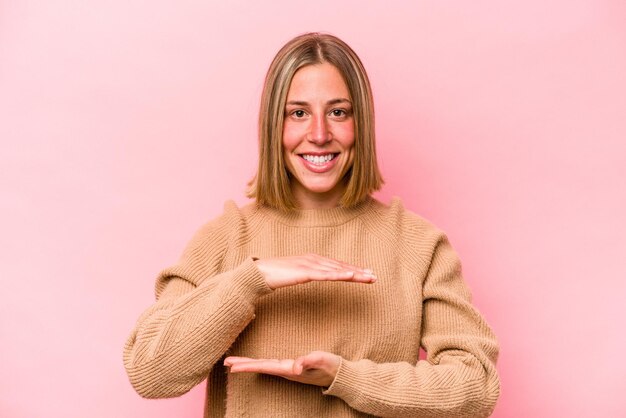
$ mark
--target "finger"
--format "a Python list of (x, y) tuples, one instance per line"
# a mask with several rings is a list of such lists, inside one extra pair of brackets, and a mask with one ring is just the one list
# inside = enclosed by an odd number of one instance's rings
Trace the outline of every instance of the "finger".
[(362, 283), (371, 283), (375, 282), (377, 278), (373, 274), (361, 273), (355, 273), (354, 271), (342, 270), (325, 272), (321, 271), (313, 271), (309, 273), (309, 280), (314, 281), (348, 281)]
[(230, 366), (238, 364), (248, 363), (271, 362), (279, 362), (283, 360), (273, 359), (260, 359), (241, 357), (230, 357), (232, 358), (225, 359), (224, 364), (226, 366)]
[(332, 277), (329, 276), (319, 275), (319, 279), (322, 280), (327, 277), (333, 280), (349, 279), (354, 276), (358, 275), (363, 276), (364, 279), (366, 275), (371, 275), (371, 273), (367, 273), (365, 269), (345, 268), (338, 264), (336, 265), (313, 263), (311, 265), (305, 266), (309, 269), (309, 274), (312, 275), (319, 273), (330, 274)]
[(368, 268), (364, 268), (357, 266), (345, 263), (343, 263), (341, 268), (349, 270), (352, 270), (356, 272), (367, 274), (374, 274), (373, 270), (372, 270)]
[[(347, 279), (334, 279), (337, 280), (341, 280), (362, 283), (371, 283), (376, 282), (377, 278), (375, 274), (368, 272), (372, 270), (362, 270), (364, 271), (358, 270), (342, 269), (337, 271), (340, 272), (345, 272)], [(340, 273), (341, 276), (344, 273)]]
[(313, 270), (309, 272), (309, 280), (316, 281), (348, 281), (353, 279), (355, 275), (354, 271), (339, 270), (327, 271)]
[(322, 271), (327, 271), (327, 272), (340, 270), (342, 266), (336, 265), (332, 265), (328, 263), (325, 264), (314, 261), (308, 261), (310, 262), (306, 262), (306, 263), (303, 267), (311, 270)]
[[(341, 271), (350, 271), (354, 272), (354, 281), (368, 283), (375, 281), (376, 277), (372, 269), (364, 268), (329, 257), (322, 256), (312, 253), (304, 256), (303, 258), (308, 266), (318, 270), (329, 271), (327, 269)], [(329, 279), (332, 280), (342, 280), (340, 279)], [(318, 268), (322, 266), (326, 268)], [(325, 280), (321, 278), (317, 280)]]
[(303, 373), (304, 369), (304, 357), (298, 357), (294, 362), (292, 369), (294, 375), (299, 376)]
[(234, 356), (229, 356), (224, 359), (224, 365), (229, 366), (233, 364), (250, 361), (254, 361), (258, 359), (256, 359), (244, 357)]
[(345, 262), (329, 257), (325, 257), (314, 254), (315, 260), (321, 265), (327, 266), (332, 268), (336, 268), (340, 269), (349, 270), (357, 272), (372, 273), (372, 270), (368, 269)]
[(230, 368), (231, 373), (244, 372), (248, 372), (268, 374), (280, 376), (292, 376), (293, 360), (253, 360), (255, 361), (244, 362), (233, 364)]
[(225, 362), (231, 362), (243, 360), (252, 360), (252, 358), (237, 356), (229, 356), (224, 359)]
[(328, 353), (320, 351), (314, 351), (309, 353), (305, 356), (299, 358), (301, 366), (305, 369), (316, 369), (321, 367), (326, 361)]
[(354, 276), (353, 281), (363, 283), (373, 283), (377, 281), (377, 277), (375, 274), (371, 273), (356, 273)]
[(267, 359), (262, 359), (242, 357), (232, 357), (225, 359), (225, 363), (231, 364), (256, 363), (263, 364), (268, 363), (279, 364), (283, 362), (292, 361), (292, 360)]
[(337, 372), (341, 362), (341, 358), (334, 354), (322, 351), (314, 351), (307, 354), (307, 355), (296, 360), (302, 367), (304, 373), (310, 370), (324, 373), (330, 377), (332, 377), (331, 381), (333, 380)]
[(329, 267), (340, 270), (351, 271), (355, 272), (355, 274), (370, 275), (375, 275), (372, 269), (364, 268), (358, 266), (347, 263), (339, 262), (335, 263), (331, 263), (325, 264), (325, 262), (320, 262), (321, 265), (326, 265)]

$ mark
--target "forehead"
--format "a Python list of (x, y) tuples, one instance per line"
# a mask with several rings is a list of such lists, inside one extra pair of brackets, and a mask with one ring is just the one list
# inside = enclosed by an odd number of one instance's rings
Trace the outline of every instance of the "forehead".
[(331, 64), (327, 63), (321, 64), (307, 65), (296, 71), (291, 82), (288, 93), (288, 99), (292, 99), (296, 98), (305, 100), (308, 98), (313, 99), (322, 96), (327, 99), (329, 95), (333, 98), (349, 98), (349, 90), (339, 70)]

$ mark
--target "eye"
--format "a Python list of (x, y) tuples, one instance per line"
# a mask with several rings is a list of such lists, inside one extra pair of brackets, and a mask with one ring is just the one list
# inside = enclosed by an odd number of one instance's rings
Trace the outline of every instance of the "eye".
[(298, 109), (300, 110), (296, 110), (291, 113), (293, 116), (297, 118), (301, 118), (305, 116), (305, 112), (306, 111)]
[(336, 109), (333, 109), (330, 113), (331, 116), (338, 119), (343, 119), (348, 117), (350, 113), (349, 112), (348, 110), (340, 108)]

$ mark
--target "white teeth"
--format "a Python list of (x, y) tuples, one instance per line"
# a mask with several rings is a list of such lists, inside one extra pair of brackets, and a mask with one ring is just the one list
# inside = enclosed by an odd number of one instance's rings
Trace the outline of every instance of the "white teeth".
[(305, 154), (301, 156), (306, 160), (314, 164), (319, 165), (325, 164), (325, 163), (329, 161), (333, 158), (333, 154), (327, 154), (322, 156), (314, 155), (316, 156)]

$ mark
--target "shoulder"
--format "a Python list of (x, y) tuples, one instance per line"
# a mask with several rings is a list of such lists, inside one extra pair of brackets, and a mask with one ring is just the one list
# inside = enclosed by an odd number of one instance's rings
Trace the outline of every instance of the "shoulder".
[(223, 212), (218, 216), (203, 224), (194, 234), (184, 250), (180, 260), (181, 263), (197, 262), (197, 260), (212, 260), (216, 262), (222, 259), (225, 252), (241, 245), (248, 233), (248, 221), (250, 208), (251, 204), (240, 207), (232, 200), (225, 202)]
[(429, 264), (437, 247), (442, 243), (447, 242), (447, 236), (441, 229), (425, 218), (406, 208), (400, 198), (394, 197), (387, 205), (377, 200), (373, 201), (371, 210), (362, 218), (365, 228), (375, 235), (379, 241), (385, 243), (389, 248), (393, 248), (396, 254), (407, 261), (409, 265), (413, 265), (422, 268)]
[(249, 219), (254, 216), (255, 208), (255, 204), (249, 204), (239, 207), (233, 200), (229, 200), (224, 203), (223, 212), (218, 216), (205, 223), (196, 231), (191, 240), (189, 246), (206, 245), (209, 243), (220, 246), (230, 246), (237, 245), (240, 237), (246, 234)]
[(390, 235), (410, 241), (419, 240), (437, 240), (444, 234), (442, 230), (423, 217), (407, 209), (400, 198), (394, 196), (388, 205), (372, 198), (371, 210), (369, 210), (367, 216), (362, 217), (364, 223), (369, 227), (381, 234)]
[[(227, 201), (224, 205), (224, 209), (222, 213), (204, 224), (195, 232), (183, 251), (181, 256), (176, 264), (162, 271), (160, 275), (162, 280), (172, 276), (181, 277), (196, 285), (202, 282), (206, 277), (210, 277), (222, 270), (223, 261), (227, 252), (240, 246), (245, 239), (247, 232), (247, 217), (248, 205), (239, 208), (234, 201)], [(158, 280), (157, 285), (157, 293), (162, 285)]]

